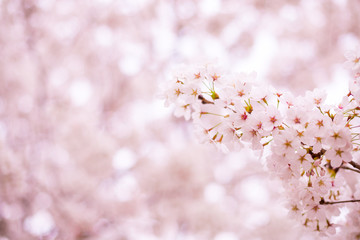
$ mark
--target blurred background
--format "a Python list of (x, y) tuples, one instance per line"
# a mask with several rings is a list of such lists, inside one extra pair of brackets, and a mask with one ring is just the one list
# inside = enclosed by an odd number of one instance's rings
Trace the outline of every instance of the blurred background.
[(0, 0), (0, 240), (30, 239), (109, 240), (218, 240), (317, 239), (310, 233), (305, 233), (300, 223), (289, 218), (280, 195), (282, 191), (279, 182), (271, 179), (263, 169), (258, 156), (247, 149), (225, 155), (210, 146), (199, 145), (192, 132), (191, 125), (183, 120), (172, 117), (172, 110), (164, 108), (162, 100), (158, 98), (159, 85), (170, 78), (171, 69), (181, 63), (216, 62), (230, 71), (257, 71), (259, 80), (295, 94), (302, 94), (317, 87), (328, 90), (330, 101), (338, 101), (347, 91), (349, 75), (342, 67), (343, 53), (359, 46), (360, 1), (354, 0), (271, 0), (78, 0)]

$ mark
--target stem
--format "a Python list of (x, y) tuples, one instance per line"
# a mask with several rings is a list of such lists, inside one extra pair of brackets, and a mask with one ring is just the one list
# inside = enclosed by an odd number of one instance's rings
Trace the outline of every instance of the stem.
[(206, 84), (203, 80), (202, 82), (209, 91), (211, 91), (211, 88), (208, 86)]
[(332, 202), (328, 202), (322, 199), (319, 203), (321, 205), (330, 205), (344, 203), (356, 202), (360, 202), (360, 199), (349, 200), (339, 201)]
[(270, 141), (263, 143), (265, 144), (261, 144), (264, 146), (268, 145), (273, 139), (268, 140)]
[(320, 176), (317, 170), (317, 167), (314, 168), (316, 173), (318, 177)]
[(359, 137), (360, 134), (358, 133), (353, 133), (351, 134), (355, 136), (352, 137), (352, 140), (358, 140), (355, 138)]
[(317, 107), (322, 114), (324, 114), (320, 107), (319, 106)]
[(357, 110), (359, 109), (356, 108), (352, 108), (354, 109), (349, 109), (344, 112), (344, 114), (350, 112)]
[(223, 115), (209, 112), (201, 112), (201, 114), (207, 114), (216, 116), (225, 117), (223, 118), (227, 117), (227, 115)]
[(230, 108), (227, 106), (226, 106), (223, 108), (231, 110), (233, 113), (237, 113), (234, 109)]
[(282, 124), (289, 128), (290, 128), (286, 123), (282, 122)]
[(206, 132), (210, 132), (211, 131), (223, 123), (221, 122), (219, 122), (219, 123), (209, 129), (206, 130)]

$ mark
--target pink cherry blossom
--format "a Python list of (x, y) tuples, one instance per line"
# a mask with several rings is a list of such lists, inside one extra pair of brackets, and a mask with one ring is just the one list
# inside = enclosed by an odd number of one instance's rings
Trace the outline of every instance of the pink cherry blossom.
[(347, 61), (343, 63), (344, 67), (352, 70), (356, 70), (359, 69), (360, 65), (360, 52), (359, 50), (357, 51), (346, 51), (344, 55), (347, 60)]
[[(325, 105), (326, 92), (318, 89), (306, 92), (305, 96), (294, 97), (290, 94), (273, 94), (278, 92), (268, 87), (260, 86), (248, 81), (250, 75), (242, 74), (228, 74), (215, 66), (206, 66), (205, 82), (199, 82), (202, 94), (194, 95), (199, 97), (187, 98), (194, 90), (200, 88), (193, 82), (178, 86), (181, 91), (177, 97), (170, 97), (176, 104), (175, 113), (189, 118), (189, 112), (193, 112), (192, 117), (195, 124), (199, 127), (203, 141), (212, 143), (224, 152), (250, 145), (252, 149), (264, 151), (270, 145), (270, 153), (266, 158), (266, 167), (272, 175), (281, 179), (288, 195), (290, 215), (301, 221), (304, 226), (322, 234), (326, 236), (336, 234), (335, 225), (331, 218), (340, 214), (338, 205), (326, 206), (333, 204), (338, 204), (339, 199), (352, 198), (345, 189), (348, 182), (341, 180), (345, 170), (357, 172), (360, 168), (353, 159), (359, 149), (360, 139), (360, 119), (360, 110), (356, 101), (357, 94), (348, 94), (342, 101), (341, 105), (333, 106)], [(184, 100), (188, 105), (182, 108)]]
[(265, 130), (270, 131), (282, 124), (282, 120), (283, 118), (277, 108), (273, 106), (269, 106), (266, 110), (266, 115), (264, 118), (266, 119), (264, 123), (264, 128)]
[(352, 160), (352, 156), (348, 149), (339, 147), (334, 147), (330, 149), (325, 153), (326, 158), (331, 161), (331, 166), (334, 168), (339, 168), (343, 161), (345, 162), (349, 162)]
[(343, 127), (337, 126), (335, 126), (335, 127), (331, 129), (328, 137), (326, 140), (326, 144), (333, 147), (343, 147), (346, 145), (351, 143), (351, 134), (349, 130), (349, 129)]
[(322, 90), (318, 89), (314, 89), (314, 90), (310, 92), (311, 91), (306, 92), (306, 94), (305, 98), (310, 102), (311, 102), (317, 106), (319, 106), (324, 103), (324, 102), (326, 98), (326, 92)]

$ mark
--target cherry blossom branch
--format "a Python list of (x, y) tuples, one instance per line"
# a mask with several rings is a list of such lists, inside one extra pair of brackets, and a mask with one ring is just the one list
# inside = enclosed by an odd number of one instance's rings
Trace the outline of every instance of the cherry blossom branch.
[(357, 163), (353, 161), (348, 162), (354, 167), (358, 169), (359, 171), (360, 169), (360, 164)]
[[(322, 108), (326, 93), (320, 90), (315, 90), (298, 97), (285, 96), (280, 99), (280, 94), (251, 82), (254, 76), (246, 74), (232, 75), (223, 72), (215, 66), (207, 65), (181, 73), (173, 79), (182, 79), (169, 86), (165, 93), (167, 101), (175, 103), (176, 111), (176, 116), (183, 116), (187, 119), (193, 118), (203, 134), (202, 138), (215, 144), (220, 149), (226, 152), (232, 149), (240, 148), (248, 144), (255, 150), (262, 150), (266, 145), (270, 145), (271, 154), (266, 159), (266, 164), (269, 170), (283, 179), (292, 183), (289, 193), (298, 188), (305, 188), (306, 194), (301, 194), (290, 201), (296, 204), (291, 207), (308, 225), (326, 233), (332, 234), (336, 233), (329, 220), (320, 220), (318, 216), (325, 215), (337, 215), (336, 208), (319, 208), (318, 205), (329, 205), (341, 203), (360, 202), (360, 199), (337, 201), (325, 201), (325, 199), (340, 199), (342, 195), (340, 189), (348, 183), (340, 178), (338, 183), (334, 185), (334, 179), (340, 168), (360, 173), (360, 164), (353, 161), (355, 152), (360, 148), (360, 137), (359, 126), (352, 126), (351, 121), (355, 118), (360, 118), (358, 110), (360, 99), (355, 102), (345, 97), (339, 106), (326, 107)], [(357, 94), (353, 96), (360, 96), (360, 72), (359, 79), (352, 87)], [(311, 211), (299, 210), (307, 206), (315, 206)], [(360, 63), (360, 51), (359, 56), (355, 60)], [(317, 212), (317, 216), (313, 217), (313, 212)], [(350, 58), (350, 63), (353, 64), (354, 60)], [(358, 190), (353, 193), (355, 197)]]
[(322, 199), (319, 203), (321, 205), (330, 205), (344, 203), (356, 202), (360, 202), (360, 199), (348, 200), (341, 201), (329, 202)]

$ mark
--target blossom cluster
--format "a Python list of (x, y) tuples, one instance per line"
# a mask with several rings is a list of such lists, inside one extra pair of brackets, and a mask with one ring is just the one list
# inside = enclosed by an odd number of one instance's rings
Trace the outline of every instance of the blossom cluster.
[[(225, 152), (246, 146), (250, 146), (255, 150), (262, 150), (269, 147), (270, 152), (266, 159), (266, 167), (274, 175), (280, 178), (283, 182), (288, 201), (289, 213), (301, 222), (305, 227), (325, 235), (332, 235), (345, 231), (344, 226), (355, 226), (359, 219), (348, 218), (346, 224), (337, 223), (335, 219), (341, 214), (340, 210), (344, 203), (348, 203), (347, 207), (352, 212), (359, 210), (356, 188), (350, 184), (359, 180), (355, 175), (360, 172), (357, 157), (359, 150), (360, 131), (356, 131), (360, 125), (360, 73), (355, 74), (354, 80), (350, 85), (350, 91), (337, 106), (325, 105), (326, 93), (318, 89), (296, 97), (289, 93), (278, 92), (273, 88), (255, 82), (256, 74), (252, 73), (229, 74), (217, 65), (209, 65), (182, 68), (174, 74), (173, 80), (165, 91), (166, 104), (173, 103), (175, 107), (175, 116), (184, 116), (187, 120), (192, 119), (199, 137), (204, 142), (211, 142)], [(348, 60), (344, 65), (356, 71), (360, 68), (359, 55), (355, 52), (345, 54)]]

